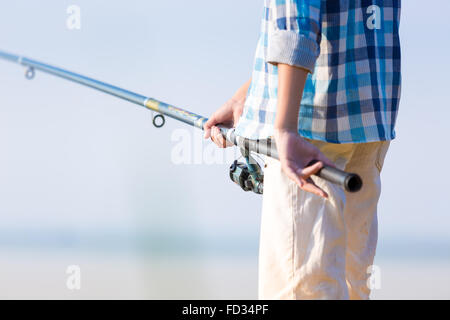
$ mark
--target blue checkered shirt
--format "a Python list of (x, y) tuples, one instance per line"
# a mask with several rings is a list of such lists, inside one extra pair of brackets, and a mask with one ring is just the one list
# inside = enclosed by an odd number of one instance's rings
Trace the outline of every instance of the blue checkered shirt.
[(395, 135), (394, 127), (396, 120), (400, 97), (401, 79), (399, 30), (401, 0), (265, 0), (265, 5), (260, 37), (257, 47), (252, 78), (243, 113), (236, 127), (236, 134), (250, 139), (265, 138), (273, 135), (273, 126), (277, 108), (278, 62), (303, 68), (309, 71), (299, 112), (299, 132), (302, 137), (334, 143), (360, 143), (393, 139)]

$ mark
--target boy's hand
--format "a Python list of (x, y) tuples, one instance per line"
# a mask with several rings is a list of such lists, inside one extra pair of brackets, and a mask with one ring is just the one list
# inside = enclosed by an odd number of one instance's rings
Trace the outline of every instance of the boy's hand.
[(210, 138), (218, 147), (223, 148), (227, 147), (232, 146), (222, 135), (219, 129), (216, 125), (220, 124), (222, 126), (230, 128), (233, 128), (239, 119), (243, 111), (244, 105), (244, 100), (239, 101), (232, 98), (226, 102), (223, 106), (213, 113), (209, 120), (205, 123), (204, 128), (205, 132), (204, 137), (206, 139)]
[[(281, 167), (285, 174), (296, 183), (300, 188), (304, 190), (325, 198), (328, 197), (327, 193), (316, 185), (311, 178), (311, 175), (315, 174), (325, 165), (335, 167), (335, 165), (328, 159), (323, 154), (319, 149), (301, 137), (297, 131), (292, 131), (281, 129), (276, 129), (274, 132), (274, 137), (276, 142), (279, 159), (281, 163)], [(318, 160), (320, 161), (311, 166), (306, 166), (313, 160)]]
[(218, 147), (223, 148), (228, 147), (232, 145), (223, 137), (217, 125), (219, 125), (230, 128), (234, 127), (238, 121), (243, 111), (248, 89), (251, 83), (251, 78), (239, 88), (230, 100), (229, 100), (211, 116), (204, 126), (204, 138), (206, 139), (210, 138)]

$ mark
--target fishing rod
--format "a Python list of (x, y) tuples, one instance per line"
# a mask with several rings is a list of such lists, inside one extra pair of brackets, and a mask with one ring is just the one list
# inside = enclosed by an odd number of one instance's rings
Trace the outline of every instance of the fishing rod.
[[(208, 119), (204, 117), (186, 110), (170, 105), (161, 101), (132, 92), (85, 76), (21, 56), (5, 52), (0, 50), (0, 58), (6, 60), (16, 63), (26, 67), (25, 77), (30, 80), (34, 78), (36, 70), (60, 77), (120, 98), (151, 110), (157, 113), (152, 120), (154, 126), (158, 128), (162, 127), (165, 123), (165, 116), (175, 119), (197, 128), (204, 130), (204, 125)], [(263, 173), (258, 163), (251, 154), (252, 152), (278, 159), (278, 155), (275, 143), (270, 138), (254, 140), (241, 137), (236, 135), (234, 129), (230, 128), (220, 127), (221, 134), (230, 142), (234, 145), (240, 148), (242, 154), (245, 160), (245, 163), (234, 161), (230, 168), (230, 178), (245, 191), (252, 191), (259, 194), (263, 194)], [(342, 187), (349, 192), (356, 192), (360, 190), (362, 186), (362, 179), (356, 174), (347, 172), (328, 166), (324, 166), (316, 175), (326, 180)]]

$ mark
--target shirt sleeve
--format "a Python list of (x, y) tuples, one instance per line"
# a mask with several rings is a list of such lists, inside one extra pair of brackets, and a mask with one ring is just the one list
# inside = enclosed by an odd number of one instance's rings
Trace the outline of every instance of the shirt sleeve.
[(274, 64), (281, 63), (301, 67), (312, 73), (314, 69), (314, 66), (320, 51), (321, 27), (321, 0), (270, 0), (270, 4), (267, 17), (268, 21), (268, 43), (267, 62)]

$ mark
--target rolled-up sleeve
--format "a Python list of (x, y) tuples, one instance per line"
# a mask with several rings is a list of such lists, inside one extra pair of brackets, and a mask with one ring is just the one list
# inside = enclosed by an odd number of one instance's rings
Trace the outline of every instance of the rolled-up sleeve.
[(313, 73), (315, 63), (320, 52), (321, 24), (321, 0), (270, 0), (270, 6), (267, 18), (269, 20), (267, 52), (267, 62), (274, 64), (282, 63), (303, 68)]

